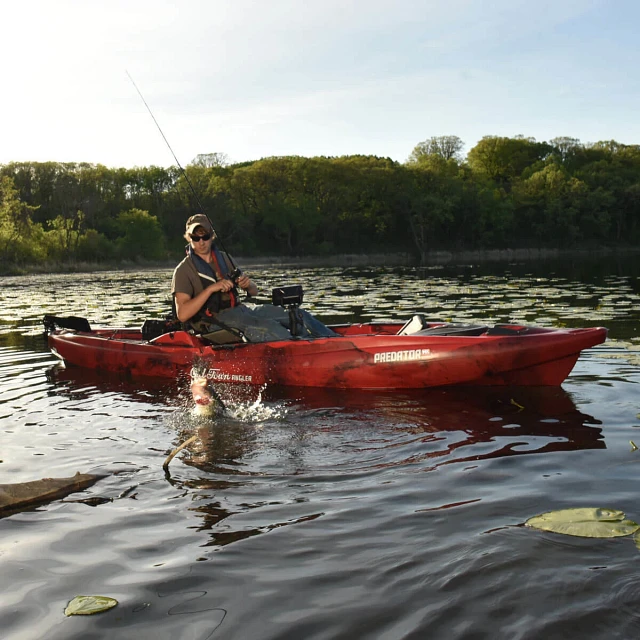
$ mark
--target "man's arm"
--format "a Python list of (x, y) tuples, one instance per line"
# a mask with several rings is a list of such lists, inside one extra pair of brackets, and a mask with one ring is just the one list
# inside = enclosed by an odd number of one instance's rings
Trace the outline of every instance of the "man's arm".
[(222, 279), (204, 289), (204, 290), (192, 298), (188, 293), (176, 292), (175, 294), (176, 314), (180, 322), (185, 322), (192, 318), (203, 306), (211, 295), (216, 292), (227, 292), (233, 288), (233, 283), (227, 279)]

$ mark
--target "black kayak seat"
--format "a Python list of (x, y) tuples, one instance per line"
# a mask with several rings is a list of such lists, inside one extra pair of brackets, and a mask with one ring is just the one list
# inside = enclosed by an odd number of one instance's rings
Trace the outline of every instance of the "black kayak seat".
[(52, 315), (44, 315), (43, 322), (46, 333), (53, 331), (56, 327), (82, 332), (91, 332), (90, 324), (86, 318), (75, 316), (67, 316), (63, 317)]
[(439, 323), (434, 326), (427, 326), (430, 324), (422, 314), (415, 314), (412, 318), (403, 325), (396, 335), (429, 336), (447, 336), (451, 335), (464, 336), (476, 336), (484, 333), (490, 328), (485, 325), (466, 325), (450, 323)]
[(142, 339), (146, 341), (151, 341), (158, 337), (167, 333), (172, 333), (182, 329), (181, 323), (171, 319), (146, 319), (141, 328)]
[(507, 336), (520, 335), (528, 331), (529, 327), (520, 325), (507, 325), (499, 324), (490, 328), (487, 333), (488, 335)]
[(209, 343), (216, 345), (221, 345), (247, 342), (247, 340), (240, 331), (234, 330), (227, 328), (220, 328), (218, 329), (207, 333), (203, 333), (199, 335), (200, 338)]
[(486, 325), (447, 325), (445, 326), (428, 327), (426, 328), (411, 334), (411, 335), (416, 337), (423, 336), (478, 336), (487, 333), (490, 328)]

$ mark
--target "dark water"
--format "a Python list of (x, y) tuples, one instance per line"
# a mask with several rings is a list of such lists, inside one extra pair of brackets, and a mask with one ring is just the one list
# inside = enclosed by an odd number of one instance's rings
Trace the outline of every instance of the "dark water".
[[(300, 283), (306, 287), (306, 307), (328, 321), (405, 318), (416, 310), (438, 319), (524, 322), (548, 326), (608, 326), (610, 341), (585, 353), (562, 389), (442, 390), (388, 394), (221, 388), (230, 414), (212, 420), (194, 415), (187, 390), (179, 384), (146, 380), (129, 381), (56, 365), (40, 334), (43, 313), (84, 315), (96, 324), (138, 324), (165, 312), (170, 271), (17, 277), (0, 279), (0, 484), (71, 475), (78, 471), (108, 474), (93, 487), (42, 507), (0, 519), (0, 636), (5, 639), (176, 638), (274, 639), (529, 638), (634, 638), (640, 636), (640, 552), (632, 538), (592, 540), (539, 532), (521, 526), (527, 518), (545, 511), (580, 505), (620, 508), (632, 519), (640, 519), (639, 483), (640, 447), (640, 279), (634, 262), (464, 266), (426, 269), (253, 269), (252, 275), (268, 290), (272, 285)], [(66, 603), (80, 593), (116, 597), (119, 607), (97, 616), (64, 617)], [(195, 433), (200, 436), (194, 446), (174, 459), (167, 478), (161, 466), (170, 450)]]

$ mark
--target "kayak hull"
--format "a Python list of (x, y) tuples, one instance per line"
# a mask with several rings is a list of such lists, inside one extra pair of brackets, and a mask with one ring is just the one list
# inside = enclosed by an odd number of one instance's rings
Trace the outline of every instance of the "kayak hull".
[(582, 351), (606, 341), (606, 328), (560, 329), (503, 325), (493, 328), (481, 327), (476, 335), (461, 335), (454, 330), (449, 336), (443, 323), (414, 335), (397, 335), (400, 324), (366, 324), (332, 327), (339, 335), (331, 338), (305, 339), (260, 343), (209, 344), (198, 337), (183, 331), (167, 333), (151, 340), (144, 340), (140, 331), (132, 329), (97, 329), (86, 331), (52, 330), (48, 337), (50, 347), (66, 364), (129, 375), (172, 378), (189, 375), (195, 366), (199, 374), (220, 383), (356, 389), (410, 389), (454, 385), (560, 385), (570, 373)]

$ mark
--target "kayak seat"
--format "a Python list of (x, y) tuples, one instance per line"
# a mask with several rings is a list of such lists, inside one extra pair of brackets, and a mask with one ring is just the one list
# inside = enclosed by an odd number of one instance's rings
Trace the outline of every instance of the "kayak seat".
[(219, 345), (247, 342), (247, 339), (238, 331), (228, 328), (221, 328), (214, 331), (200, 335), (201, 339), (212, 344)]
[(164, 320), (148, 319), (142, 324), (141, 332), (143, 340), (150, 341), (164, 334), (179, 331), (182, 327), (180, 323), (170, 320)]
[(407, 322), (402, 326), (396, 335), (402, 335), (423, 336), (434, 335), (447, 336), (451, 335), (460, 336), (476, 336), (484, 333), (490, 328), (485, 325), (466, 325), (447, 323), (443, 323), (430, 326), (429, 323), (422, 314), (416, 314)]
[(415, 314), (410, 320), (405, 323), (397, 333), (397, 335), (411, 335), (416, 333), (422, 330), (426, 327), (426, 321), (424, 316), (420, 314)]
[(88, 320), (82, 317), (74, 316), (67, 316), (63, 317), (52, 315), (44, 315), (43, 322), (46, 334), (52, 332), (56, 326), (62, 329), (66, 329), (81, 332), (91, 332), (91, 328)]
[(507, 325), (499, 324), (489, 329), (488, 334), (489, 335), (509, 336), (510, 335), (520, 335), (528, 331), (528, 327), (521, 325)]
[(487, 333), (490, 327), (484, 325), (449, 325), (432, 327), (428, 327), (410, 335), (417, 336), (478, 336)]

